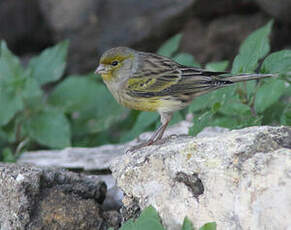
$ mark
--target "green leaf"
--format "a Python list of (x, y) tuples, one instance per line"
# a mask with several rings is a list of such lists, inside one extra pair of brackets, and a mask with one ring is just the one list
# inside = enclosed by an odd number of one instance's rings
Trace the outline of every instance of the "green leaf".
[(282, 101), (284, 100), (281, 100), (275, 103), (271, 106), (266, 109), (263, 113), (263, 117), (262, 124), (265, 125), (279, 125), (282, 117), (282, 115), (286, 107), (286, 104)]
[(40, 144), (48, 146), (52, 148), (63, 148), (71, 145), (70, 141), (71, 133), (70, 129), (70, 125), (68, 121), (63, 112), (54, 108), (48, 108), (38, 113), (34, 114), (25, 121), (25, 127), (28, 132), (29, 136)]
[(229, 61), (225, 60), (227, 61), (213, 62), (209, 63), (205, 66), (207, 70), (216, 72), (220, 72), (225, 71), (229, 64)]
[(21, 98), (21, 96), (14, 93), (15, 92), (10, 92), (8, 88), (3, 87), (0, 82), (0, 107), (6, 109), (0, 109), (0, 126), (6, 125), (14, 116), (17, 112), (23, 109), (23, 104)]
[(250, 116), (246, 116), (242, 117), (243, 118), (239, 120), (239, 123), (236, 128), (239, 129), (246, 127), (253, 126), (257, 126), (262, 125), (263, 116), (262, 115), (258, 115), (254, 117), (255, 116), (248, 115)]
[(283, 80), (277, 79), (268, 79), (258, 90), (256, 95), (255, 106), (255, 110), (260, 113), (267, 109), (269, 107), (277, 101), (279, 100), (279, 99), (284, 93), (287, 86)]
[(212, 106), (211, 110), (212, 112), (213, 113), (219, 112), (218, 111), (221, 107), (221, 103), (219, 102), (215, 102)]
[(200, 96), (194, 99), (189, 108), (189, 112), (195, 113), (199, 111), (205, 110), (207, 108), (211, 109), (215, 103), (220, 103), (220, 106), (223, 106), (229, 99), (233, 97), (236, 88), (233, 86), (229, 86), (231, 87), (222, 88)]
[(127, 134), (121, 138), (122, 143), (123, 142), (131, 140), (136, 137), (143, 132), (146, 131), (146, 127), (147, 128), (152, 124), (159, 118), (159, 114), (154, 112), (141, 112), (138, 117), (133, 128)]
[(34, 79), (30, 77), (27, 77), (24, 83), (22, 93), (22, 99), (26, 107), (26, 108), (30, 108), (37, 109), (39, 108), (42, 101), (43, 92), (40, 87), (37, 81)]
[(99, 90), (104, 91), (101, 89), (105, 88), (101, 85), (96, 83), (94, 79), (87, 77), (74, 75), (67, 78), (56, 86), (52, 93), (49, 95), (48, 100), (49, 104), (63, 108), (65, 112), (69, 113), (81, 111), (85, 111), (89, 108), (95, 107), (99, 100), (100, 95), (102, 99), (102, 95), (97, 93)]
[(3, 136), (0, 138), (4, 138), (5, 141), (9, 143), (13, 143), (16, 142), (16, 136), (19, 135), (19, 121), (24, 118), (21, 116), (19, 116), (17, 117), (1, 128), (1, 131)]
[(147, 230), (151, 229), (156, 230), (165, 230), (161, 223), (161, 221), (159, 216), (156, 210), (151, 206), (145, 208), (138, 219), (134, 222), (132, 221), (134, 220), (129, 220), (125, 223), (124, 223), (120, 229), (121, 230)]
[(242, 104), (237, 96), (235, 96), (229, 100), (222, 106), (221, 107), (219, 111), (224, 114), (227, 115), (231, 116), (235, 115), (250, 114), (250, 107), (247, 105), (246, 104)]
[(177, 34), (168, 40), (158, 49), (157, 53), (160, 55), (168, 57), (172, 57), (173, 54), (178, 50), (182, 36), (182, 34)]
[(291, 98), (291, 84), (289, 83), (286, 84), (290, 84), (289, 85), (286, 90), (286, 94), (285, 92), (284, 96), (290, 96)]
[(151, 206), (145, 208), (138, 219), (137, 219), (135, 223), (136, 225), (136, 229), (143, 230), (153, 229), (158, 230), (164, 230), (163, 226), (162, 226), (160, 218), (156, 210)]
[(210, 100), (211, 96), (211, 94), (209, 93), (207, 94), (206, 94), (199, 96), (193, 100), (189, 107), (189, 112), (191, 113), (195, 113), (199, 111), (204, 110), (211, 107), (212, 105), (212, 101)]
[(193, 224), (192, 223), (189, 219), (188, 217), (185, 217), (183, 222), (182, 229), (180, 230), (194, 230)]
[(22, 76), (23, 69), (22, 68), (17, 57), (12, 54), (8, 49), (5, 42), (1, 42), (0, 59), (0, 107), (3, 109), (0, 109), (0, 126), (7, 124), (18, 111), (22, 110), (23, 104), (21, 98), (21, 91), (25, 80)]
[(216, 223), (215, 222), (211, 222), (209, 223), (208, 223), (202, 226), (199, 230), (216, 230)]
[(10, 148), (4, 148), (4, 150), (2, 152), (2, 160), (5, 162), (9, 162), (11, 163), (16, 162), (16, 159), (12, 152)]
[(1, 41), (0, 46), (0, 53), (1, 67), (0, 69), (2, 74), (5, 74), (1, 76), (0, 77), (1, 78), (11, 78), (16, 77), (22, 74), (23, 70), (23, 69), (17, 56), (16, 56), (9, 50), (5, 41)]
[(280, 50), (282, 51), (275, 52), (266, 57), (262, 65), (261, 70), (262, 73), (286, 73), (291, 71), (291, 50)]
[(56, 106), (65, 110), (66, 113), (72, 113), (74, 126), (82, 128), (81, 132), (96, 133), (108, 128), (117, 121), (119, 121), (122, 116), (127, 110), (116, 102), (115, 100), (104, 85), (99, 83), (93, 78), (81, 76), (72, 76), (67, 78), (54, 89), (48, 99), (49, 104)]
[(250, 73), (254, 71), (257, 67), (258, 65), (258, 61), (266, 55), (270, 50), (269, 37), (273, 23), (273, 21), (270, 21), (269, 23), (262, 27), (257, 30), (247, 37), (247, 39), (243, 42), (241, 46), (240, 45), (239, 53), (235, 58), (233, 64), (231, 73), (235, 74), (240, 73)]
[(180, 111), (176, 111), (178, 112), (175, 112), (170, 122), (169, 121), (169, 126), (170, 126), (179, 122), (185, 119), (183, 115)]
[(239, 120), (236, 117), (232, 116), (215, 116), (215, 118), (210, 122), (211, 124), (211, 126), (216, 126), (232, 129), (237, 128), (239, 124)]
[(175, 61), (180, 64), (183, 65), (191, 67), (200, 67), (200, 64), (196, 62), (195, 58), (190, 54), (186, 53), (180, 53), (178, 54), (174, 57), (174, 59)]
[(196, 117), (194, 113), (194, 117), (193, 122), (194, 123), (192, 127), (191, 127), (189, 131), (189, 135), (194, 136), (195, 136), (206, 127), (207, 127), (211, 124), (211, 120), (212, 120), (214, 114), (212, 112), (208, 111), (202, 114), (197, 116), (196, 114)]
[(290, 105), (286, 107), (282, 114), (281, 119), (281, 125), (284, 125), (291, 126), (291, 107)]
[(130, 220), (129, 220), (122, 224), (121, 228), (118, 230), (136, 230), (136, 225), (131, 218)]
[(41, 85), (59, 80), (62, 75), (63, 75), (66, 64), (65, 59), (66, 61), (68, 46), (68, 41), (65, 41), (45, 50), (38, 56), (31, 59), (29, 63), (29, 68), (31, 69), (32, 73), (32, 77), (37, 80), (40, 85)]

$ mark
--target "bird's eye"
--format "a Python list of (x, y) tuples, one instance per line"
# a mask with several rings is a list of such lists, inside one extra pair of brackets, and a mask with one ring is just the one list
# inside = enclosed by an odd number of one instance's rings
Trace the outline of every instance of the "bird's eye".
[(114, 61), (110, 64), (113, 66), (114, 66), (118, 65), (118, 61)]

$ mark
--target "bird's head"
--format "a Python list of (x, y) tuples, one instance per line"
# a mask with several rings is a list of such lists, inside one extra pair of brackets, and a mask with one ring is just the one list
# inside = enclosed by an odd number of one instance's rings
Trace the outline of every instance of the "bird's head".
[(97, 68), (95, 72), (97, 74), (101, 74), (102, 77), (104, 81), (109, 82), (113, 80), (123, 80), (119, 78), (128, 78), (132, 72), (132, 71), (134, 67), (134, 60), (136, 57), (136, 51), (132, 49), (125, 47), (117, 47), (106, 51), (101, 57), (99, 62), (99, 66)]

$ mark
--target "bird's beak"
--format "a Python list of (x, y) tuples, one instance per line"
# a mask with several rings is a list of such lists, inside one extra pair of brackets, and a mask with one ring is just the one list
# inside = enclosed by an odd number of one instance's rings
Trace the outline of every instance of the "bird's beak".
[(106, 69), (104, 65), (102, 64), (100, 64), (95, 71), (95, 74), (101, 74), (106, 73)]

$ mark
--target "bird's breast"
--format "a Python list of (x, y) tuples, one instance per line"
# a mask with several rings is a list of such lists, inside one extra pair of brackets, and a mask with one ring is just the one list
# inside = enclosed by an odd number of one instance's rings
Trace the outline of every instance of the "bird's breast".
[(152, 111), (165, 112), (171, 112), (179, 110), (185, 107), (184, 103), (183, 103), (175, 98), (170, 96), (160, 97), (162, 96), (150, 97), (143, 97), (133, 96), (128, 93), (125, 87), (124, 88), (120, 82), (116, 82), (116, 83), (112, 81), (108, 82), (104, 81), (113, 96), (118, 103), (128, 108), (136, 110), (154, 112)]

